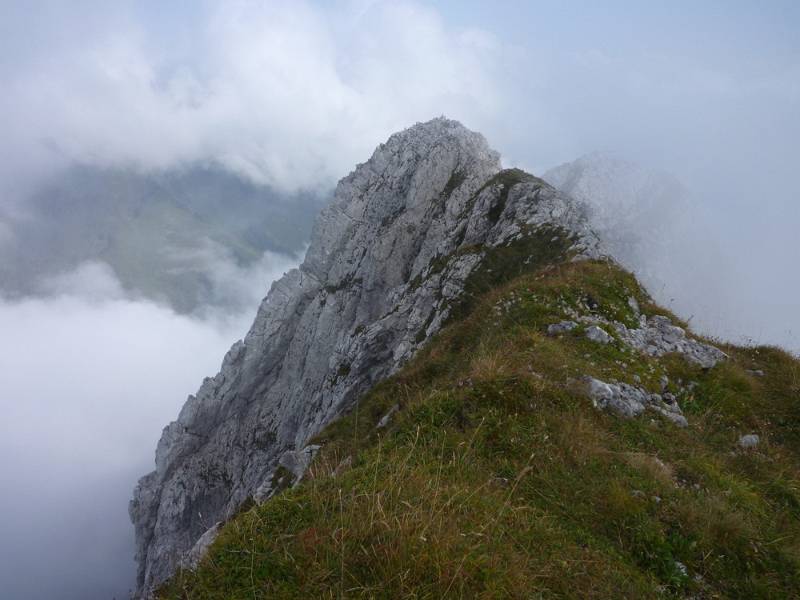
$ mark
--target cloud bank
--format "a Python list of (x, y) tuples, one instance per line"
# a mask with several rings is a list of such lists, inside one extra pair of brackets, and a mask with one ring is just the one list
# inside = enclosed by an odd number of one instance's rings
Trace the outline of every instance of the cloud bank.
[(468, 30), (449, 31), (436, 11), (413, 3), (348, 4), (329, 9), (296, 1), (197, 3), (197, 10), (178, 15), (165, 8), (162, 27), (152, 27), (157, 5), (136, 10), (132, 3), (119, 3), (113, 11), (96, 3), (88, 22), (71, 7), (47, 4), (47, 10), (31, 11), (28, 6), (5, 7), (7, 28), (20, 27), (30, 32), (23, 44), (16, 34), (0, 42), (4, 54), (24, 52), (22, 62), (0, 62), (0, 73), (7, 84), (0, 100), (0, 113), (10, 115), (0, 147), (5, 180), (11, 171), (37, 175), (57, 162), (76, 161), (102, 165), (134, 165), (143, 169), (165, 168), (192, 161), (213, 159), (257, 181), (289, 188), (333, 183), (391, 132), (445, 111), (467, 118), (496, 110), (497, 96), (486, 72), (494, 44), (489, 36)]
[(202, 318), (180, 315), (163, 306), (126, 296), (111, 270), (101, 263), (91, 263), (51, 281), (47, 297), (16, 302), (0, 301), (0, 373), (2, 377), (0, 435), (0, 476), (4, 490), (0, 502), (0, 578), (6, 598), (83, 600), (125, 598), (134, 578), (133, 533), (126, 510), (135, 480), (153, 468), (153, 452), (162, 428), (175, 417), (187, 395), (195, 392), (203, 378), (216, 372), (231, 343), (244, 335), (255, 313), (255, 306), (272, 281), (293, 265), (294, 259), (266, 257), (258, 274), (248, 280), (251, 305), (237, 314), (205, 313)]

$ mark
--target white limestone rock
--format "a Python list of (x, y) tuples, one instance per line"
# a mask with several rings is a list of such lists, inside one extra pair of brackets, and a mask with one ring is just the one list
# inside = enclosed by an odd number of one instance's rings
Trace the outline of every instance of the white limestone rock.
[(622, 417), (631, 418), (640, 415), (647, 409), (656, 411), (680, 427), (686, 427), (688, 423), (673, 395), (665, 398), (658, 394), (650, 393), (642, 388), (624, 383), (607, 383), (592, 377), (586, 377), (587, 392), (595, 407), (599, 409), (609, 410)]
[(604, 330), (596, 325), (592, 325), (586, 329), (585, 336), (590, 340), (596, 343), (602, 344), (604, 345), (609, 343), (614, 339)]
[(651, 356), (658, 357), (668, 353), (675, 352), (682, 354), (688, 360), (697, 364), (706, 369), (711, 368), (726, 358), (725, 354), (716, 347), (699, 342), (688, 337), (685, 330), (672, 324), (669, 318), (659, 315), (648, 318), (642, 315), (639, 328), (631, 329), (620, 323), (614, 323), (617, 332), (623, 342), (632, 347)]
[(291, 450), (284, 453), (278, 461), (279, 466), (285, 468), (292, 475), (292, 485), (297, 485), (303, 478), (315, 455), (322, 446), (317, 445), (309, 445), (298, 451)]

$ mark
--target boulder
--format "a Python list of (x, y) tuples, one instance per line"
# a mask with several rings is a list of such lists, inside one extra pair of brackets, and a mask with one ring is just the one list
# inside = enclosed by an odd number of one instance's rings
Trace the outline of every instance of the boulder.
[(585, 336), (590, 340), (594, 342), (602, 344), (606, 344), (610, 343), (614, 339), (607, 332), (598, 326), (592, 325), (586, 329)]

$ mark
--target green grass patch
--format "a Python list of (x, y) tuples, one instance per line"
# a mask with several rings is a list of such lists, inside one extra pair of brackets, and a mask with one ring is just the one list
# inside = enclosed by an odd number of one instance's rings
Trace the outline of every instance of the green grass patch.
[[(555, 338), (544, 335), (546, 326), (577, 312), (628, 322), (635, 320), (627, 298), (658, 314), (630, 273), (603, 262), (520, 265), (521, 258), (542, 250), (558, 262), (569, 242), (544, 249), (557, 232), (544, 232), (525, 246), (500, 247), (468, 285), (470, 296), (454, 318), (402, 371), (370, 390), (349, 413), (325, 429), (314, 442), (323, 445), (303, 483), (229, 521), (197, 572), (180, 571), (161, 591), (160, 598), (670, 598), (789, 598), (800, 590), (800, 519), (799, 368), (797, 360), (777, 349), (723, 347), (731, 359), (706, 372), (675, 356), (655, 358), (628, 351), (616, 340), (604, 347), (590, 343), (578, 331)], [(594, 409), (572, 380), (586, 374), (625, 381), (638, 374), (643, 386), (656, 392), (661, 375), (667, 374), (691, 425), (681, 430), (653, 412), (628, 421)], [(753, 451), (738, 450), (736, 442), (743, 433), (759, 433), (763, 442)], [(375, 424), (395, 405), (400, 407), (387, 428), (377, 430)], [(762, 368), (763, 378), (747, 372)]]

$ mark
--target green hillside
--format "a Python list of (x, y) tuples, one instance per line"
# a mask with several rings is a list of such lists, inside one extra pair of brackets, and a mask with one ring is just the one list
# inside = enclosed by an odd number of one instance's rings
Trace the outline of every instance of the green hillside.
[(216, 280), (222, 265), (243, 268), (253, 266), (267, 250), (287, 256), (301, 254), (309, 237), (313, 219), (324, 200), (314, 193), (286, 192), (250, 182), (217, 166), (196, 164), (180, 169), (156, 173), (141, 173), (132, 170), (74, 167), (46, 181), (26, 202), (26, 216), (6, 223), (13, 234), (13, 243), (6, 244), (0, 257), (0, 294), (17, 296), (39, 294), (42, 280), (67, 272), (90, 260), (108, 263), (126, 291), (168, 303), (177, 311), (187, 313), (205, 305), (229, 305), (236, 299), (223, 295)]
[[(730, 358), (706, 371), (675, 354), (656, 358), (633, 351), (616, 339), (604, 346), (586, 338), (583, 325), (558, 337), (547, 336), (546, 327), (579, 313), (632, 323), (636, 316), (627, 300), (633, 295), (646, 315), (669, 314), (651, 303), (632, 275), (607, 262), (576, 262), (551, 266), (506, 281), (478, 296), (397, 375), (377, 386), (345, 417), (330, 425), (315, 442), (323, 446), (303, 481), (260, 506), (250, 505), (227, 525), (196, 572), (180, 571), (160, 592), (160, 598), (225, 599), (294, 598), (797, 598), (800, 587), (800, 362), (776, 348), (719, 346)], [(630, 420), (594, 408), (582, 379), (588, 375), (607, 381), (634, 383), (652, 392), (660, 391), (664, 375), (690, 424), (682, 429), (652, 410)], [(739, 437), (753, 432), (761, 437), (756, 448), (740, 448)], [(399, 407), (384, 428), (375, 426), (394, 406)]]

